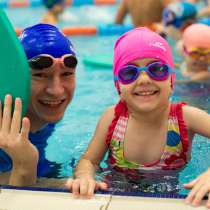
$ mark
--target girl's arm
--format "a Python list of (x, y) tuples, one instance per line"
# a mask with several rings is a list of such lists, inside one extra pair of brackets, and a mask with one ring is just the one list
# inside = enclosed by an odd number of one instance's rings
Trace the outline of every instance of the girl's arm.
[[(196, 133), (207, 137), (210, 138), (210, 115), (207, 113), (197, 108), (188, 106), (184, 106), (183, 108), (184, 118), (186, 122), (188, 128), (191, 133)], [(191, 204), (194, 206), (198, 206), (201, 202), (205, 195), (208, 194), (208, 200), (206, 203), (206, 207), (210, 209), (210, 169), (207, 169), (207, 171), (203, 173), (195, 179), (188, 183), (183, 185), (186, 188), (191, 189), (191, 190), (186, 199), (186, 203)]]
[(102, 116), (97, 125), (95, 133), (86, 151), (78, 163), (76, 167), (76, 169), (74, 173), (74, 179), (69, 179), (66, 184), (66, 185), (72, 192), (76, 197), (81, 196), (87, 198), (92, 197), (92, 194), (93, 196), (95, 190), (100, 189), (106, 190), (107, 189), (107, 185), (103, 182), (99, 182), (95, 181), (95, 173), (108, 148), (105, 141), (107, 136), (108, 128), (111, 123), (114, 116), (114, 107), (112, 107), (107, 110)]
[(184, 106), (183, 109), (183, 113), (184, 119), (187, 125), (189, 132), (193, 134), (199, 134), (208, 138), (210, 138), (210, 115), (206, 112), (202, 110), (195, 107), (188, 106)]

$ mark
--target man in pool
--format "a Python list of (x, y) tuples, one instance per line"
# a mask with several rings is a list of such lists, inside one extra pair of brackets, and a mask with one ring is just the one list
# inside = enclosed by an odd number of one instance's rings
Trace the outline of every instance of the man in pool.
[(15, 100), (14, 112), (11, 111), (12, 98), (9, 94), (5, 97), (3, 113), (0, 113), (0, 172), (2, 172), (0, 176), (0, 183), (21, 186), (36, 184), (37, 177), (52, 177), (52, 174), (57, 174), (60, 165), (46, 159), (45, 154), (45, 149), (48, 137), (53, 133), (55, 123), (61, 120), (68, 105), (71, 101), (73, 97), (75, 86), (75, 71), (77, 63), (76, 55), (72, 45), (68, 38), (63, 35), (55, 26), (47, 24), (39, 24), (26, 28), (19, 37), (26, 54), (30, 66), (31, 76), (31, 92), (30, 103), (27, 110), (26, 117), (21, 120), (21, 101), (18, 97)]

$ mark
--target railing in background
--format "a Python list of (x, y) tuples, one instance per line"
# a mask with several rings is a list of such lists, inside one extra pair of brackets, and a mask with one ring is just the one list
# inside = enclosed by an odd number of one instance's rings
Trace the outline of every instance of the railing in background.
[[(42, 6), (42, 0), (0, 0), (0, 8), (12, 8), (25, 7), (32, 6), (30, 7), (35, 7)], [(72, 6), (92, 5), (103, 5), (107, 4), (108, 5), (115, 4), (119, 1), (117, 0), (67, 0), (67, 5)]]

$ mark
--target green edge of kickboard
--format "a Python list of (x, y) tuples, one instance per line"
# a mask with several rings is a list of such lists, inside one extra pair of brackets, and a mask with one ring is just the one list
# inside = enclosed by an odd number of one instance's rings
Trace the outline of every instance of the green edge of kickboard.
[(97, 67), (112, 68), (113, 64), (113, 55), (109, 54), (104, 54), (106, 55), (95, 55), (83, 57), (85, 58), (83, 60), (84, 64), (91, 66)]
[(11, 24), (5, 12), (0, 8), (0, 48), (1, 46), (0, 55), (0, 99), (3, 103), (5, 95), (7, 94), (11, 94), (13, 98), (13, 102), (16, 97), (21, 97), (23, 106), (22, 111), (23, 116), (26, 112), (29, 99), (30, 89), (30, 72), (25, 53)]

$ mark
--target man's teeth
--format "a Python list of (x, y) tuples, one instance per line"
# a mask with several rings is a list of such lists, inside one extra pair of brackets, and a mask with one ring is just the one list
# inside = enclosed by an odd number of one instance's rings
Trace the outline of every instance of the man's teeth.
[(134, 94), (136, 95), (143, 96), (152, 95), (157, 91), (142, 91), (144, 92), (138, 92)]

